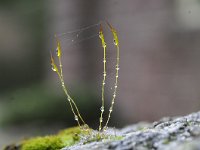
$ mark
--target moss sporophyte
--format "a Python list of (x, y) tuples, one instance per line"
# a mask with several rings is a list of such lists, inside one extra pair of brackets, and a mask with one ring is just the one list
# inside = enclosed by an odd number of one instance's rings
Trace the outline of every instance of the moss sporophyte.
[[(106, 120), (104, 126), (103, 125), (103, 116), (105, 104), (105, 94), (106, 74), (106, 52), (107, 48), (105, 38), (104, 39), (103, 27), (102, 23), (96, 24), (99, 25), (99, 36), (103, 50), (103, 76), (101, 88), (101, 99), (102, 103), (100, 109), (99, 128), (99, 133), (105, 131), (107, 129), (109, 121), (110, 120), (114, 105), (117, 92), (118, 83), (119, 71), (120, 54), (118, 37), (116, 29), (109, 23), (107, 21), (106, 23), (110, 30), (113, 36), (113, 43), (116, 49), (116, 60), (115, 71), (116, 69), (115, 77), (114, 90), (113, 92), (110, 106), (107, 119)], [(62, 68), (62, 59), (61, 61), (62, 54), (61, 43), (57, 35), (55, 35), (56, 42), (57, 44), (56, 53), (58, 60), (58, 65), (56, 64), (52, 54), (54, 52), (50, 52), (50, 56), (51, 60), (52, 70), (56, 72), (60, 80), (62, 88), (64, 92), (67, 97), (67, 100), (70, 106), (72, 112), (74, 116), (74, 118), (81, 130), (91, 130), (84, 120), (74, 100), (70, 95), (64, 80)], [(83, 29), (87, 29), (90, 27), (87, 27)]]
[[(110, 23), (106, 22), (106, 23), (110, 30), (113, 36), (113, 44), (115, 45), (116, 51), (116, 60), (115, 71), (116, 69), (115, 78), (114, 89), (108, 114), (108, 116), (105, 122), (105, 124), (103, 127), (103, 116), (105, 104), (105, 98), (104, 94), (106, 81), (106, 42), (104, 36), (102, 23), (96, 24), (99, 25), (99, 36), (103, 50), (103, 76), (101, 94), (102, 105), (101, 105), (100, 109), (99, 128), (99, 132), (104, 131), (107, 129), (109, 121), (111, 117), (111, 114), (113, 110), (114, 105), (117, 92), (118, 83), (119, 71), (119, 63), (120, 59), (119, 48), (119, 44), (117, 32), (116, 30)], [(62, 88), (64, 92), (67, 97), (67, 100), (69, 104), (75, 120), (80, 128), (85, 130), (90, 128), (89, 127), (84, 120), (74, 100), (70, 95), (67, 87), (64, 80), (62, 68), (62, 59), (61, 61), (62, 54), (61, 43), (57, 35), (55, 35), (56, 42), (57, 44), (56, 53), (58, 60), (58, 65), (56, 64), (52, 54), (52, 52), (50, 52), (50, 56), (51, 60), (52, 70), (56, 72), (60, 80)]]
[(111, 117), (111, 113), (112, 113), (117, 93), (119, 70), (120, 54), (118, 37), (116, 29), (112, 25), (107, 22), (106, 23), (110, 30), (112, 34), (113, 38), (113, 43), (116, 50), (115, 78), (114, 84), (114, 88), (107, 117), (105, 123), (103, 121), (104, 112), (105, 108), (105, 93), (106, 75), (107, 77), (106, 70), (106, 51), (107, 49), (106, 42), (104, 37), (102, 21), (100, 23), (93, 25), (77, 30), (71, 32), (75, 33), (79, 33), (83, 30), (89, 29), (91, 27), (95, 26), (99, 26), (99, 31), (98, 35), (100, 39), (101, 45), (103, 49), (103, 77), (101, 85), (101, 101), (102, 101), (100, 109), (99, 126), (99, 130), (94, 130), (89, 127), (84, 120), (74, 100), (70, 94), (64, 80), (63, 74), (62, 57), (62, 52), (61, 43), (59, 37), (66, 33), (59, 35), (55, 35), (56, 42), (57, 46), (55, 51), (58, 63), (57, 64), (53, 56), (54, 51), (50, 51), (50, 55), (52, 70), (57, 73), (63, 90), (69, 104), (74, 117), (74, 119), (77, 123), (79, 127), (70, 128), (60, 132), (56, 135), (51, 135), (49, 136), (32, 138), (21, 142), (17, 145), (11, 145), (6, 147), (5, 150), (12, 150), (16, 149), (23, 150), (55, 150), (60, 149), (64, 147), (73, 145), (79, 142), (83, 144), (88, 143), (94, 141), (107, 140), (105, 139), (112, 140), (118, 140), (122, 138), (122, 136), (117, 136), (115, 131), (108, 130), (108, 124)]

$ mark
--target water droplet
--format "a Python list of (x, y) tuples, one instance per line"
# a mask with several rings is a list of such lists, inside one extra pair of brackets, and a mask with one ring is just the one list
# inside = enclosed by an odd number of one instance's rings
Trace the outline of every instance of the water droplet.
[(103, 82), (103, 85), (105, 85), (105, 82)]
[(106, 60), (103, 60), (103, 63), (106, 63)]
[(117, 88), (117, 85), (115, 85), (115, 88)]
[(115, 39), (113, 41), (114, 45), (117, 45), (117, 43)]
[(103, 112), (104, 111), (104, 107), (103, 106), (100, 108), (101, 112)]
[(112, 112), (112, 108), (110, 108), (109, 111)]
[(114, 94), (113, 96), (115, 99), (116, 95), (116, 94)]
[(75, 120), (78, 121), (78, 117), (79, 116), (75, 115)]
[(69, 97), (68, 99), (69, 103), (71, 101)]
[(103, 118), (100, 118), (100, 122), (103, 122)]
[(104, 73), (103, 76), (106, 76), (106, 73)]
[(112, 106), (114, 103), (114, 101), (112, 101)]
[(116, 70), (119, 70), (121, 68), (117, 67), (116, 66)]
[(58, 55), (58, 46), (56, 49), (56, 55)]
[(55, 67), (52, 66), (52, 70), (55, 71), (56, 71)]
[(102, 35), (99, 31), (99, 38), (102, 39)]
[(104, 128), (103, 126), (103, 131), (105, 131), (109, 128), (106, 126)]
[(85, 130), (89, 129), (89, 126), (86, 124), (85, 123), (83, 127)]

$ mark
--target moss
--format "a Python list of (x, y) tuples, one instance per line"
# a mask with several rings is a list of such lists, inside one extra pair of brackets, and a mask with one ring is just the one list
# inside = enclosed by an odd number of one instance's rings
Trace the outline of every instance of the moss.
[(82, 130), (78, 127), (73, 127), (61, 131), (57, 134), (55, 135), (50, 135), (48, 136), (31, 138), (23, 141), (21, 141), (19, 145), (10, 145), (3, 149), (6, 150), (58, 150), (64, 147), (68, 147), (73, 145), (77, 143), (82, 140), (83, 144), (92, 143), (90, 142), (105, 140), (110, 140), (114, 141), (123, 139), (123, 137), (122, 136), (118, 136), (101, 133), (88, 128), (87, 130)]
[(121, 140), (125, 137), (121, 136), (115, 136), (111, 139), (117, 141), (120, 140)]
[(86, 133), (85, 136), (85, 141), (84, 139), (83, 144), (87, 144), (93, 142), (101, 141), (104, 140), (115, 141), (122, 140), (123, 138), (123, 136), (114, 135), (110, 134), (107, 134), (100, 132), (92, 130), (91, 131), (88, 135)]
[(82, 133), (82, 132), (79, 127), (75, 127), (73, 128), (69, 128), (65, 130), (59, 132), (57, 136), (59, 137), (64, 145), (65, 146), (69, 146), (73, 145), (79, 141), (80, 141), (80, 139), (79, 134)]
[(164, 139), (162, 143), (166, 145), (170, 143), (170, 140), (168, 139)]
[(72, 127), (74, 128), (69, 128), (65, 130), (61, 131), (56, 135), (50, 135), (48, 136), (31, 138), (23, 141), (18, 145), (10, 145), (4, 148), (4, 150), (17, 150), (15, 149), (24, 150), (57, 150), (67, 146), (70, 146), (75, 144), (80, 141), (79, 134), (82, 133), (79, 127)]
[(55, 150), (60, 149), (65, 146), (64, 143), (63, 143), (61, 138), (57, 136), (46, 136), (44, 137), (39, 137), (25, 141), (24, 142), (22, 145), (21, 150)]

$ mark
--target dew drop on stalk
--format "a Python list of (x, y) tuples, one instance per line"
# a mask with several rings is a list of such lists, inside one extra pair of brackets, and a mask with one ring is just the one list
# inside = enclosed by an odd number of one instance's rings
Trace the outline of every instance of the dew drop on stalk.
[(52, 66), (52, 70), (55, 71), (57, 70)]
[(69, 97), (68, 99), (69, 103), (71, 101)]
[(103, 112), (104, 111), (104, 107), (103, 106), (99, 109)]
[(117, 45), (115, 38), (113, 41), (114, 45)]
[(99, 31), (99, 38), (102, 39), (102, 35)]
[(75, 115), (75, 120), (78, 121), (78, 117), (79, 116)]
[(105, 131), (109, 128), (105, 126), (103, 129)]
[(58, 46), (56, 49), (56, 55), (58, 55)]

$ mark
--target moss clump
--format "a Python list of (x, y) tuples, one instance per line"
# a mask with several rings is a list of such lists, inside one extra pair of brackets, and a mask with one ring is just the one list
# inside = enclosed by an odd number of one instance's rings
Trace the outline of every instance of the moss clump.
[(79, 127), (72, 127), (74, 128), (69, 128), (65, 130), (61, 131), (56, 135), (51, 135), (42, 137), (38, 137), (32, 138), (22, 141), (21, 142), (19, 145), (10, 145), (4, 148), (4, 150), (24, 150), (58, 150), (64, 147), (69, 146), (76, 144), (80, 140), (79, 135), (81, 133), (82, 133)]
[(46, 136), (44, 137), (39, 137), (25, 141), (24, 142), (21, 147), (21, 150), (55, 150), (63, 148), (65, 146), (64, 143), (63, 143), (61, 138), (57, 136)]
[(120, 136), (118, 136), (104, 132), (100, 132), (93, 130), (89, 128), (81, 129), (78, 127), (72, 127), (74, 128), (69, 128), (65, 130), (60, 131), (58, 134), (54, 135), (50, 135), (48, 136), (31, 138), (20, 142), (20, 144), (16, 145), (16, 144), (5, 147), (4, 150), (58, 150), (64, 147), (68, 147), (80, 142), (84, 144), (90, 143), (94, 141), (108, 140), (117, 141), (115, 140), (120, 140), (124, 137)]
[(60, 132), (56, 135), (42, 137), (38, 137), (31, 139), (26, 140), (22, 142), (21, 146), (21, 150), (55, 150), (60, 149), (64, 147), (73, 145), (79, 141), (80, 140), (78, 135), (81, 132), (79, 127), (73, 127), (75, 128), (70, 128), (62, 131)]
[(78, 135), (83, 134), (84, 134), (82, 130), (78, 127), (73, 127), (75, 128), (69, 128), (65, 130), (59, 132), (57, 136), (61, 139), (63, 144), (64, 144), (64, 147), (73, 145), (80, 141), (80, 136)]

